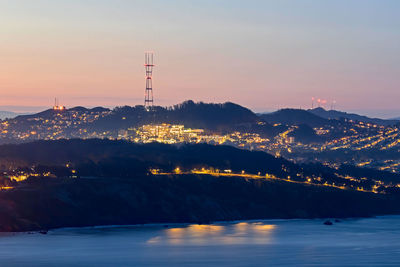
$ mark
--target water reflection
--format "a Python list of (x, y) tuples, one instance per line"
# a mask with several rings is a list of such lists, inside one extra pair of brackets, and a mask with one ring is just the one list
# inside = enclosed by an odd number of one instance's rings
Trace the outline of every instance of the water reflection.
[(51, 230), (47, 235), (36, 233), (0, 234), (0, 266), (27, 266), (31, 267), (44, 266), (177, 266), (298, 266), (400, 266), (400, 216), (389, 216), (382, 218), (373, 218), (341, 221), (330, 226), (323, 225), (324, 220), (282, 220), (234, 223), (223, 223), (207, 225), (190, 225), (165, 228), (159, 225), (95, 228), (79, 228)]
[(275, 225), (258, 224), (254, 224), (253, 228), (254, 230), (255, 231), (260, 234), (269, 234), (274, 228), (275, 230)]
[(160, 235), (154, 237), (148, 240), (147, 243), (152, 245), (157, 244), (168, 244), (175, 245), (194, 244), (198, 245), (217, 244), (267, 244), (271, 242), (273, 233), (277, 226), (276, 225), (261, 223), (255, 223), (239, 222), (241, 223), (227, 224), (219, 224), (203, 225), (195, 224), (167, 229)]

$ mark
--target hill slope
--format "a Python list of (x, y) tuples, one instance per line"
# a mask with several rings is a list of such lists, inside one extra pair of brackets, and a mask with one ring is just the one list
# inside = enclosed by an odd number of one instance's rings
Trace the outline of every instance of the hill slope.
[(365, 179), (358, 181), (342, 178), (350, 173), (338, 173), (338, 170), (321, 165), (299, 165), (285, 159), (275, 157), (265, 152), (244, 150), (222, 145), (190, 144), (176, 146), (156, 143), (144, 144), (138, 144), (122, 141), (101, 140), (97, 139), (84, 140), (72, 139), (74, 140), (40, 141), (17, 145), (0, 145), (0, 171), (6, 172), (20, 168), (30, 171), (31, 170), (40, 169), (39, 173), (53, 172), (60, 173), (60, 177), (67, 176), (71, 169), (75, 168), (77, 176), (120, 177), (127, 177), (137, 174), (148, 174), (150, 169), (159, 169), (165, 172), (171, 172), (178, 167), (183, 171), (189, 172), (194, 169), (209, 168), (223, 170), (229, 169), (236, 174), (245, 171), (246, 173), (263, 175), (268, 174), (283, 178), (291, 177), (290, 181), (306, 182), (308, 178), (314, 184), (334, 183), (338, 185), (344, 185), (349, 188), (358, 187), (371, 188), (374, 184), (374, 180), (380, 180), (384, 182), (384, 177), (389, 175), (390, 183), (395, 179), (400, 180), (400, 174), (396, 174), (382, 171), (365, 175)]
[[(247, 151), (224, 146), (194, 145), (175, 146), (158, 144), (139, 145), (120, 141), (98, 140), (61, 140), (57, 141), (42, 141), (26, 144), (0, 146), (0, 161), (3, 174), (13, 170), (17, 173), (35, 170), (44, 172), (39, 177), (33, 176), (21, 182), (12, 182), (13, 190), (0, 190), (0, 231), (23, 231), (45, 229), (60, 227), (148, 223), (161, 223), (184, 222), (207, 223), (212, 221), (278, 218), (355, 217), (400, 213), (397, 194), (377, 194), (338, 189), (330, 186), (323, 186), (324, 181), (338, 184), (344, 181), (336, 173), (346, 177), (346, 171), (359, 174), (357, 167), (346, 170), (335, 170), (319, 165), (297, 165), (281, 158), (276, 158), (266, 153)], [(282, 179), (234, 175), (227, 176), (189, 173), (190, 169), (203, 167), (224, 170), (229, 167), (233, 172), (268, 173), (285, 178), (292, 177), (288, 182)], [(304, 180), (311, 176), (322, 177), (321, 184), (308, 183)], [(153, 175), (148, 172), (148, 168), (159, 168), (168, 174)], [(45, 173), (56, 172), (60, 174), (57, 178), (45, 178)], [(64, 178), (70, 175), (71, 167), (79, 178)], [(363, 186), (367, 185), (366, 177), (371, 178), (369, 173), (363, 173)], [(181, 174), (170, 173), (175, 167), (180, 167)], [(1, 181), (5, 182), (7, 178), (3, 177)]]
[(66, 227), (75, 227), (99, 225), (114, 225), (150, 223), (208, 223), (213, 221), (282, 218), (358, 217), (396, 213), (400, 212), (396, 201), (384, 195), (347, 191), (335, 189), (284, 183), (276, 181), (246, 179), (238, 177), (223, 177), (217, 178), (206, 175), (192, 175), (150, 176), (136, 175), (127, 179), (107, 178), (73, 179), (35, 178), (24, 182), (22, 187), (9, 191), (0, 191), (0, 231), (25, 231)]
[(320, 117), (328, 119), (334, 119), (338, 120), (344, 118), (350, 120), (376, 124), (388, 126), (389, 125), (393, 125), (399, 123), (399, 121), (397, 120), (387, 120), (376, 118), (369, 118), (369, 117), (356, 114), (333, 110), (326, 110), (320, 107), (308, 110), (311, 113)]

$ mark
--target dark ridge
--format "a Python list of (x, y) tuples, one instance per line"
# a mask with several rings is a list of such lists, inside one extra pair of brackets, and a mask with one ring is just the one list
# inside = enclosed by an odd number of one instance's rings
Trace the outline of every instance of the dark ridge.
[(369, 117), (356, 114), (333, 110), (326, 110), (320, 107), (316, 108), (307, 110), (312, 114), (328, 119), (335, 119), (337, 120), (344, 119), (356, 121), (381, 125), (387, 126), (397, 124), (399, 123), (399, 120), (388, 120), (376, 118), (371, 118)]
[(43, 117), (45, 118), (53, 116), (55, 113), (56, 112), (52, 109), (48, 109), (43, 111), (42, 111), (38, 113), (24, 115), (20, 115), (14, 118), (14, 120), (22, 120), (32, 118)]
[[(39, 165), (52, 166), (65, 166), (66, 163), (70, 163), (80, 171), (80, 175), (84, 176), (89, 175), (125, 177), (137, 173), (147, 173), (150, 168), (158, 168), (171, 171), (178, 167), (188, 171), (194, 168), (208, 167), (222, 170), (229, 169), (238, 173), (244, 170), (249, 173), (255, 174), (259, 173), (263, 174), (268, 173), (284, 178), (290, 176), (292, 180), (305, 181), (307, 176), (322, 177), (321, 183), (328, 182), (337, 184), (352, 183), (337, 176), (337, 170), (322, 165), (296, 164), (283, 158), (278, 158), (264, 152), (238, 149), (230, 146), (201, 144), (168, 145), (159, 143), (137, 144), (124, 141), (117, 141), (102, 139), (73, 139), (69, 140), (45, 141), (36, 141), (31, 143), (0, 145), (0, 169), (5, 171), (21, 167), (30, 167)], [(384, 180), (384, 174), (390, 172), (375, 172), (365, 173), (363, 168), (355, 167), (346, 174), (353, 174), (358, 170), (366, 175), (363, 186), (368, 187), (374, 184), (371, 180)], [(390, 173), (390, 182), (396, 177), (400, 182), (400, 174)]]

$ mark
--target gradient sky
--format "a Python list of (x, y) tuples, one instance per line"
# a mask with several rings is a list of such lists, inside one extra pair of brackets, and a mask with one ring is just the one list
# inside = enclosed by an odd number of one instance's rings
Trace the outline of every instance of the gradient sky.
[(258, 111), (287, 107), (310, 107), (312, 96), (330, 101), (337, 100), (336, 108), (343, 110), (358, 110), (370, 115), (387, 116), (400, 116), (398, 101), (400, 97), (400, 1), (378, 0), (294, 0), (254, 1), (214, 0), (190, 1), (56, 0), (0, 0), (0, 105), (50, 106), (57, 95), (63, 105), (70, 106), (80, 105), (87, 106), (103, 105), (107, 106), (143, 104), (144, 95), (144, 51), (153, 49), (156, 53), (156, 67), (154, 73), (154, 87), (155, 103), (159, 105), (172, 105), (187, 99), (210, 102), (233, 101)]

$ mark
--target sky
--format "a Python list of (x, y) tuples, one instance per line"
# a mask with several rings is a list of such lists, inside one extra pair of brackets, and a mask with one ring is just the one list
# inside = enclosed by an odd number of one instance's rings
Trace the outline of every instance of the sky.
[(155, 51), (155, 65), (153, 83), (155, 104), (165, 106), (176, 104), (188, 99), (207, 102), (235, 102), (258, 112), (287, 107), (311, 108), (311, 97), (327, 100), (326, 108), (330, 108), (335, 100), (334, 109), (360, 112), (371, 116), (390, 117), (400, 116), (398, 101), (400, 97), (400, 1), (392, 0), (262, 0), (212, 0), (192, 1), (188, 0), (142, 1), (114, 0), (0, 0), (0, 107), (26, 106), (31, 108), (51, 106), (56, 96), (64, 106), (114, 106), (143, 104), (145, 87), (144, 52), (150, 50)]

